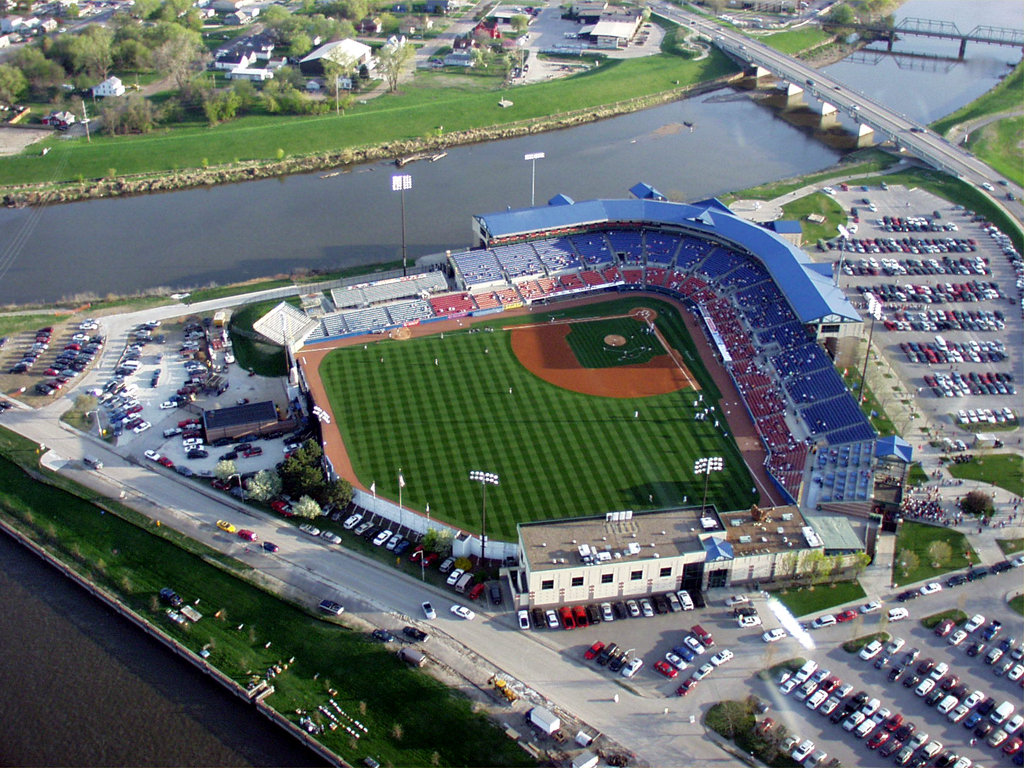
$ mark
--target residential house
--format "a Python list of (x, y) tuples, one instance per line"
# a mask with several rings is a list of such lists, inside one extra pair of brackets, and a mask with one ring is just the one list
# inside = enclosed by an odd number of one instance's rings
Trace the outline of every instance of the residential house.
[(330, 42), (323, 45), (313, 51), (299, 62), (300, 71), (306, 76), (323, 75), (323, 59), (327, 59), (342, 63), (347, 63), (356, 68), (364, 66), (372, 70), (375, 65), (371, 47), (349, 38)]
[(443, 62), (445, 66), (457, 66), (469, 68), (474, 67), (474, 57), (471, 52), (463, 51), (453, 51), (444, 57)]
[(454, 5), (448, 0), (425, 0), (426, 13), (438, 15), (446, 15)]
[(92, 87), (92, 93), (94, 97), (122, 96), (126, 90), (120, 79), (115, 76), (112, 76), (104, 81)]
[(42, 124), (51, 126), (60, 130), (65, 130), (76, 122), (76, 116), (72, 113), (68, 111), (54, 111), (42, 118)]
[(360, 21), (356, 27), (357, 32), (364, 35), (377, 35), (381, 33), (382, 29), (382, 23), (379, 17), (366, 17)]
[(433, 28), (433, 20), (428, 16), (410, 16), (402, 19), (399, 25), (399, 30), (402, 35), (410, 37), (416, 36), (421, 37), (426, 32)]
[(241, 8), (233, 12), (227, 14), (224, 18), (224, 24), (229, 25), (241, 26), (252, 23), (260, 13), (259, 7)]

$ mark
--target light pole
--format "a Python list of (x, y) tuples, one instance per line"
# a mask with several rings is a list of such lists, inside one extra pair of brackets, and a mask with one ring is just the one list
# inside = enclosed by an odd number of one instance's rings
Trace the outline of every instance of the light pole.
[(696, 460), (694, 464), (694, 472), (697, 474), (704, 474), (705, 480), (701, 509), (702, 515), (706, 505), (706, 499), (710, 474), (713, 472), (721, 472), (724, 468), (724, 460), (720, 457), (704, 457)]
[[(426, 551), (425, 548), (420, 550), (421, 576), (421, 581), (425, 581), (425, 565)], [(430, 506), (427, 502), (425, 506), (426, 522), (427, 520), (426, 528), (424, 532), (424, 537), (430, 529), (429, 523), (430, 521)]]
[(535, 203), (535, 180), (536, 160), (545, 158), (545, 152), (536, 152), (534, 153), (528, 153), (524, 155), (524, 160), (531, 162), (532, 169), (531, 178), (531, 207), (533, 207)]
[(486, 558), (486, 487), (489, 485), (499, 485), (499, 477), (497, 474), (483, 471), (474, 470), (469, 472), (469, 478), (471, 481), (480, 482), (482, 487), (481, 531), (481, 564)]
[(407, 273), (406, 248), (406, 232), (405, 213), (404, 192), (412, 187), (412, 176), (405, 173), (391, 176), (392, 184), (392, 191), (399, 191), (401, 195), (401, 220), (403, 275), (404, 277)]
[(871, 293), (867, 293), (867, 306), (871, 319), (869, 331), (867, 347), (860, 385), (860, 390), (858, 394), (859, 403), (865, 402), (866, 398), (864, 387), (866, 382), (866, 375), (873, 336), (875, 322), (884, 316), (883, 309), (883, 304)]

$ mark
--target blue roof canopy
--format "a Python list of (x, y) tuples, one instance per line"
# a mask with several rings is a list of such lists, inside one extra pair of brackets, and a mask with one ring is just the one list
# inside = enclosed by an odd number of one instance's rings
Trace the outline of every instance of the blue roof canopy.
[(501, 238), (554, 229), (593, 225), (613, 226), (625, 223), (676, 226), (697, 236), (716, 240), (758, 259), (781, 289), (801, 322), (816, 322), (830, 315), (855, 322), (861, 319), (841, 289), (837, 288), (830, 277), (819, 273), (807, 254), (775, 233), (735, 215), (717, 199), (693, 204), (677, 203), (655, 198), (576, 201), (559, 194), (549, 205), (477, 215), (476, 220), (486, 238)]
[(876, 440), (875, 447), (875, 454), (876, 458), (896, 459), (907, 464), (911, 463), (913, 459), (913, 450), (911, 445), (900, 437), (894, 435), (880, 438)]

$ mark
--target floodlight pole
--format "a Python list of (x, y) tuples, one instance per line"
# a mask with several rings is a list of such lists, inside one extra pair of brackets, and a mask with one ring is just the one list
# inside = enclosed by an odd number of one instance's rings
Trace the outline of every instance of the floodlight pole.
[(873, 337), (873, 333), (876, 319), (882, 314), (882, 307), (881, 303), (874, 299), (873, 295), (869, 293), (868, 304), (868, 308), (871, 319), (867, 346), (858, 396), (860, 405), (865, 402), (866, 398), (864, 389), (866, 380), (866, 374)]
[(706, 499), (708, 488), (710, 473), (720, 471), (724, 468), (724, 463), (722, 457), (706, 457), (695, 460), (694, 471), (699, 474), (703, 473), (705, 477), (704, 488), (701, 509), (702, 515), (706, 507)]
[(531, 162), (532, 169), (531, 176), (531, 207), (535, 206), (535, 182), (536, 160), (545, 158), (545, 152), (536, 152), (534, 153), (528, 153), (524, 155), (524, 160)]
[(399, 191), (401, 196), (401, 225), (402, 247), (403, 276), (407, 276), (406, 224), (404, 194), (405, 190), (412, 188), (412, 179), (411, 175), (405, 174), (392, 175), (392, 191)]
[(499, 485), (499, 476), (493, 473), (475, 470), (469, 472), (469, 480), (481, 483), (482, 491), (481, 524), (481, 564), (486, 558), (486, 489), (488, 485)]

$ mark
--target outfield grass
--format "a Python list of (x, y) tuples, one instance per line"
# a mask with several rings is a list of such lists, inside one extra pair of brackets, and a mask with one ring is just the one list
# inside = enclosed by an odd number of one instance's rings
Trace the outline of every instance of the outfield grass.
[[(700, 62), (663, 54), (635, 59), (610, 61), (592, 70), (563, 79), (518, 87), (511, 91), (467, 91), (418, 87), (415, 80), (396, 92), (354, 105), (345, 115), (295, 116), (262, 115), (245, 117), (215, 126), (186, 125), (135, 136), (94, 136), (91, 142), (47, 140), (53, 151), (43, 157), (37, 144), (23, 154), (0, 159), (0, 185), (98, 178), (119, 175), (187, 169), (244, 161), (291, 157), (419, 139), (445, 132), (472, 130), (608, 105), (635, 97), (649, 96), (711, 79), (735, 71), (734, 63), (716, 50)], [(514, 108), (503, 109), (497, 104), (503, 93), (514, 101)]]
[(1024, 140), (1024, 115), (1002, 119), (972, 132), (968, 145), (972, 152), (1004, 176), (1019, 185), (1024, 185), (1024, 165), (1021, 161), (1020, 149)]
[(691, 471), (695, 457), (723, 455), (727, 470), (711, 476), (707, 499), (725, 510), (747, 507), (754, 501), (753, 482), (733, 440), (722, 436), (711, 423), (694, 421), (691, 390), (644, 398), (604, 398), (571, 392), (543, 381), (525, 369), (512, 352), (509, 334), (501, 331), (502, 324), (546, 321), (549, 315), (587, 317), (624, 314), (637, 305), (656, 308), (660, 332), (679, 350), (704, 389), (705, 402), (720, 398), (674, 306), (644, 296), (570, 309), (558, 306), (521, 318), (493, 318), (494, 333), (458, 331), (407, 341), (388, 341), (334, 351), (325, 358), (319, 371), (359, 481), (366, 487), (375, 482), (378, 494), (393, 499), (398, 497), (397, 476), (400, 467), (404, 475), (403, 503), (422, 510), (429, 502), (432, 515), (472, 530), (480, 528), (480, 485), (468, 481), (468, 472), (477, 469), (498, 473), (501, 485), (487, 493), (488, 534), (496, 539), (516, 540), (516, 522), (597, 514), (612, 510), (658, 508), (699, 501), (704, 482)]
[(859, 600), (865, 597), (866, 593), (857, 581), (846, 581), (811, 587), (805, 587), (776, 591), (771, 594), (780, 600), (790, 611), (795, 617), (799, 617), (817, 613), (836, 606)]
[[(907, 584), (930, 579), (948, 572), (965, 568), (972, 564), (977, 564), (980, 560), (963, 533), (947, 528), (908, 521), (904, 521), (901, 525), (895, 547), (895, 554), (893, 566), (893, 583), (897, 585)], [(943, 541), (952, 548), (952, 556), (949, 561), (936, 567), (932, 566), (932, 559), (928, 553), (928, 546), (935, 541)], [(918, 560), (917, 567), (908, 569), (906, 574), (900, 564), (900, 554), (906, 550), (914, 552)]]
[[(196, 542), (189, 542), (192, 552), (182, 550), (176, 541), (183, 538), (140, 517), (136, 525), (111, 512), (106, 514), (82, 497), (28, 477), (12, 462), (0, 458), (0, 515), (17, 524), (140, 614), (195, 652), (210, 650), (209, 662), (242, 685), (272, 665), (295, 656), (295, 661), (272, 681), (277, 691), (265, 701), (290, 720), (297, 721), (296, 709), (311, 710), (327, 702), (329, 686), (338, 690), (337, 703), (370, 729), (358, 743), (341, 730), (324, 732), (321, 741), (353, 765), (369, 754), (385, 765), (530, 765), (530, 758), (503, 735), (494, 723), (472, 709), (470, 702), (421, 672), (409, 668), (382, 646), (370, 642), (364, 635), (312, 618), (308, 613), (265, 593), (224, 571), (229, 558)], [(189, 602), (198, 602), (204, 618), (188, 628), (168, 621), (155, 593), (169, 584)], [(4, 452), (16, 451), (15, 459), (26, 462), (29, 448), (11, 448), (20, 441), (5, 439)]]
[(1012, 72), (994, 87), (963, 107), (931, 124), (932, 129), (944, 136), (951, 128), (959, 123), (1008, 110), (1019, 108), (1024, 99), (1024, 65), (1018, 64)]
[[(580, 364), (585, 368), (595, 369), (642, 364), (663, 353), (662, 347), (646, 332), (646, 325), (632, 318), (611, 318), (601, 321), (573, 324), (566, 340)], [(626, 339), (626, 343), (620, 347), (607, 347), (603, 339), (610, 334), (620, 335)]]
[(1002, 488), (1018, 496), (1024, 496), (1024, 458), (1020, 454), (1001, 454), (977, 455), (971, 462), (961, 463), (947, 463), (947, 469), (954, 477), (988, 483)]

